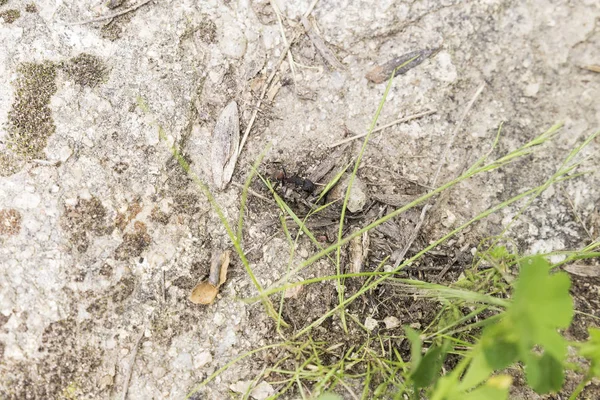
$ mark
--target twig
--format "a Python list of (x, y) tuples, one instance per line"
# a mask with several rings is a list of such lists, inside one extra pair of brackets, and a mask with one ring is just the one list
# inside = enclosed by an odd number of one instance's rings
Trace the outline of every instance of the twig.
[(238, 157), (241, 153), (250, 131), (252, 128), (257, 115), (261, 105), (264, 97), (268, 89), (271, 82), (275, 76), (281, 64), (287, 55), (287, 53), (292, 44), (296, 41), (300, 34), (296, 34), (290, 41), (286, 46), (280, 57), (277, 62), (273, 67), (273, 70), (267, 79), (264, 86), (253, 112), (249, 122), (247, 126), (239, 146)]
[[(248, 193), (249, 193), (257, 197), (266, 201), (272, 201), (272, 199), (270, 199), (256, 192), (249, 188), (247, 188)], [(239, 188), (244, 189), (244, 185), (241, 184), (236, 182), (231, 182), (231, 184)]]
[(581, 68), (594, 72), (600, 73), (600, 65), (584, 65), (586, 66), (582, 66)]
[(296, 71), (295, 66), (295, 62), (288, 43), (283, 26), (281, 15), (279, 8), (274, 0), (271, 0), (270, 3), (276, 14), (276, 15), (284, 46), (286, 46), (287, 50), (287, 55), (291, 70), (294, 83), (294, 88), (296, 91), (297, 84)]
[(130, 358), (130, 362), (128, 366), (128, 369), (125, 374), (125, 381), (123, 386), (123, 390), (121, 398), (122, 400), (126, 400), (130, 380), (138, 351), (139, 345), (143, 337), (145, 332), (146, 326), (144, 325), (138, 337), (135, 345), (132, 351)]
[[(437, 110), (428, 110), (422, 112), (405, 117), (392, 122), (377, 128), (371, 132), (374, 133), (381, 131), (389, 127), (423, 117), (429, 115), (433, 114), (437, 112)], [(361, 138), (365, 137), (369, 132), (357, 135), (342, 140), (328, 146), (328, 148), (333, 148), (351, 141)]]
[[(448, 152), (454, 141), (456, 136), (469, 112), (477, 99), (485, 87), (485, 82), (479, 86), (474, 95), (468, 104), (459, 121), (452, 133), (443, 154), (438, 163), (438, 167), (430, 185), (430, 186), (435, 187), (439, 174), (444, 163)], [(428, 210), (432, 208), (432, 204), (428, 203), (422, 209), (419, 221), (416, 225), (407, 242), (403, 248), (394, 252), (391, 257), (394, 261), (394, 268), (398, 267), (412, 244), (416, 239), (425, 219)]]
[(343, 65), (336, 57), (333, 53), (327, 46), (321, 37), (315, 33), (315, 30), (312, 25), (306, 17), (302, 17), (301, 22), (304, 28), (306, 34), (321, 55), (332, 67), (340, 69), (345, 69)]
[[(297, 40), (300, 35), (299, 33), (296, 33), (288, 43), (285, 43), (285, 48), (276, 64), (273, 66), (273, 70), (272, 72), (266, 81), (250, 120), (245, 131), (239, 146), (238, 157), (241, 153), (250, 131), (252, 128), (263, 99), (268, 89), (270, 84), (278, 70), (280, 65), (288, 54), (289, 51), (293, 43)], [(313, 0), (306, 11), (304, 15), (306, 17), (310, 14), (318, 1), (319, 0)], [(293, 63), (291, 63), (291, 68), (293, 68)], [(291, 57), (291, 52), (289, 56)]]
[(93, 23), (100, 22), (114, 18), (136, 10), (139, 8), (152, 1), (153, 0), (145, 0), (140, 3), (118, 12), (100, 17), (83, 21), (73, 22), (65, 25), (70, 26), (83, 25)]

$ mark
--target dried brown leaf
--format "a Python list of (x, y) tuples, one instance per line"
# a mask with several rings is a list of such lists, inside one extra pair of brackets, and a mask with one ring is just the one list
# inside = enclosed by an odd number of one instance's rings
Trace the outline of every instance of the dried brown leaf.
[(218, 288), (209, 283), (205, 281), (200, 283), (193, 288), (192, 292), (189, 297), (190, 301), (196, 304), (200, 304), (207, 305), (212, 303), (216, 297), (218, 293)]
[(583, 66), (583, 68), (588, 70), (594, 72), (600, 73), (600, 65), (585, 65), (587, 66)]
[(600, 276), (600, 265), (598, 264), (593, 265), (577, 264), (570, 264), (572, 265), (567, 265), (563, 267), (564, 270), (574, 275), (588, 277), (596, 277)]
[(228, 268), (230, 261), (230, 256), (231, 252), (232, 251), (228, 250), (221, 254), (220, 261), (221, 259), (221, 266), (219, 278), (219, 286), (221, 286), (226, 281)]
[(211, 159), (213, 178), (215, 184), (219, 189), (223, 190), (230, 181), (234, 171), (238, 156), (240, 135), (238, 107), (236, 102), (232, 101), (222, 111), (218, 119), (213, 133)]

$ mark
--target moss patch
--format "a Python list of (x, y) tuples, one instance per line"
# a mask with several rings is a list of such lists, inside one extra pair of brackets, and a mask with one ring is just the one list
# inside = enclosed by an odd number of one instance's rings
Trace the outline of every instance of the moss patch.
[(7, 126), (9, 147), (18, 155), (26, 159), (43, 158), (43, 150), (47, 144), (47, 140), (56, 130), (49, 105), (52, 96), (56, 92), (57, 88), (55, 81), (56, 75), (56, 69), (54, 64), (50, 62), (38, 63), (24, 63), (16, 71), (21, 75), (15, 83), (16, 89), (16, 97), (8, 116), (8, 122)]
[(61, 227), (69, 234), (69, 239), (76, 247), (79, 252), (85, 252), (89, 246), (91, 236), (100, 236), (109, 233), (110, 228), (106, 222), (107, 212), (99, 199), (93, 196), (90, 200), (82, 199), (78, 199), (77, 205), (71, 206), (65, 206), (65, 211), (61, 219)]
[(0, 6), (2, 6), (8, 3), (8, 0), (0, 0)]
[(65, 392), (82, 399), (84, 393), (93, 394), (97, 391), (95, 384), (90, 378), (101, 365), (104, 352), (89, 345), (80, 336), (84, 326), (77, 323), (73, 318), (69, 318), (51, 323), (44, 331), (38, 351), (40, 355), (39, 359), (33, 362), (13, 364), (3, 372), (3, 377), (0, 381), (0, 399), (66, 399)]
[(99, 57), (85, 53), (83, 53), (68, 61), (60, 64), (61, 69), (63, 69), (69, 78), (73, 80), (77, 84), (82, 86), (93, 87), (97, 86), (105, 80), (107, 75), (106, 67), (102, 60)]
[(2, 209), (0, 212), (0, 235), (15, 235), (19, 233), (21, 226), (21, 214), (17, 210), (11, 209)]
[(20, 11), (15, 9), (11, 9), (0, 13), (0, 18), (2, 18), (6, 24), (11, 24), (17, 20), (21, 15), (20, 16)]
[(159, 223), (163, 225), (167, 225), (169, 221), (170, 215), (161, 210), (158, 206), (155, 206), (152, 210), (150, 215), (150, 219), (151, 221)]
[(140, 256), (145, 249), (151, 244), (151, 238), (147, 231), (146, 225), (139, 221), (134, 224), (135, 228), (135, 232), (126, 234), (123, 237), (123, 242), (118, 247), (115, 252), (115, 258), (118, 260), (126, 260), (131, 257), (135, 257)]
[(30, 3), (26, 5), (25, 10), (27, 12), (31, 13), (35, 13), (39, 10), (37, 10), (37, 6), (34, 3)]

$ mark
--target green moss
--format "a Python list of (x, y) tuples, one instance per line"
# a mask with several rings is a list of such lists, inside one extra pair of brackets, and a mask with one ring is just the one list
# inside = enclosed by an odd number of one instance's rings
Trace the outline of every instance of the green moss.
[(20, 11), (15, 9), (11, 9), (0, 13), (0, 17), (4, 20), (4, 22), (8, 24), (12, 24), (14, 22), (19, 18), (20, 18)]
[(47, 139), (54, 133), (56, 128), (51, 114), (51, 110), (49, 106), (51, 98), (55, 93), (57, 89), (55, 81), (56, 75), (56, 69), (54, 64), (50, 62), (42, 63), (25, 63), (20, 66), (17, 71), (21, 76), (16, 80), (16, 97), (9, 112), (7, 126), (9, 147), (16, 154), (26, 159), (43, 158), (43, 150), (47, 143)]
[(36, 13), (37, 11), (37, 6), (33, 3), (28, 3), (25, 8), (26, 12), (32, 13)]
[(0, 0), (0, 6), (2, 6), (8, 3), (8, 0)]
[(85, 53), (83, 53), (66, 62), (61, 63), (60, 67), (64, 70), (68, 77), (78, 84), (82, 86), (94, 87), (103, 82), (107, 75), (105, 66), (103, 62), (99, 57)]

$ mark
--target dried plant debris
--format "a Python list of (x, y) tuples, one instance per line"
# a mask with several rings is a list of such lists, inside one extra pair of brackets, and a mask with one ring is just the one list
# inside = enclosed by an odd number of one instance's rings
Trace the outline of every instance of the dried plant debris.
[[(364, 76), (370, 81), (377, 84), (387, 81), (393, 72), (395, 77), (405, 73), (411, 69), (419, 65), (428, 58), (431, 57), (439, 52), (440, 48), (433, 49), (427, 49), (410, 52), (395, 58), (381, 65), (375, 67)], [(403, 67), (399, 67), (406, 63)]]
[(230, 261), (231, 252), (229, 250), (215, 254), (212, 259), (208, 280), (201, 282), (194, 287), (189, 297), (190, 301), (196, 304), (200, 304), (207, 305), (212, 303), (217, 296), (219, 288), (227, 280), (227, 272)]
[(15, 84), (16, 88), (16, 96), (11, 109), (8, 114), (8, 122), (7, 127), (9, 148), (18, 155), (28, 160), (35, 158), (45, 158), (43, 151), (47, 143), (47, 139), (54, 134), (56, 128), (51, 114), (51, 110), (49, 106), (51, 98), (58, 89), (55, 82), (56, 74), (56, 66), (50, 62), (43, 63), (24, 63), (16, 70), (20, 75)]
[(13, 9), (9, 9), (11, 10), (7, 10), (0, 13), (0, 18), (2, 18), (4, 22), (4, 23), (11, 24), (17, 20), (21, 15), (19, 10)]
[(93, 87), (97, 86), (105, 80), (107, 75), (107, 70), (105, 64), (99, 57), (85, 53), (79, 55), (66, 62), (61, 63), (60, 66), (65, 72), (75, 83), (84, 87)]
[(232, 101), (223, 110), (218, 119), (213, 133), (212, 142), (211, 163), (214, 183), (219, 189), (223, 190), (230, 181), (233, 174), (238, 156), (239, 143), (240, 137), (238, 107), (236, 102)]
[(19, 233), (21, 226), (21, 222), (22, 218), (20, 213), (14, 209), (2, 209), (0, 212), (0, 235), (15, 235)]
[(568, 272), (574, 275), (586, 277), (600, 277), (600, 263), (596, 262), (598, 263), (592, 264), (573, 264), (564, 266), (563, 269)]
[(308, 20), (304, 15), (301, 19), (306, 34), (309, 38), (315, 47), (330, 66), (336, 68), (340, 69), (344, 69), (344, 67), (339, 61), (333, 53), (327, 46), (321, 37), (317, 34), (309, 20)]
[(594, 65), (586, 65), (581, 68), (583, 68), (588, 70), (594, 72), (600, 73), (600, 65), (592, 64)]
[(361, 235), (357, 236), (350, 241), (350, 258), (349, 273), (358, 273), (362, 272), (363, 268), (362, 267), (365, 262), (367, 258), (370, 243), (369, 238), (368, 232), (365, 232)]

